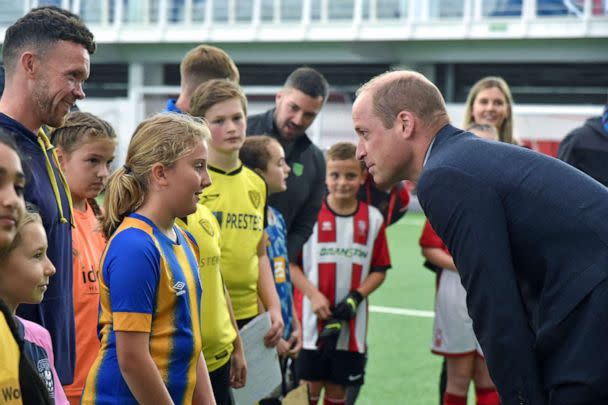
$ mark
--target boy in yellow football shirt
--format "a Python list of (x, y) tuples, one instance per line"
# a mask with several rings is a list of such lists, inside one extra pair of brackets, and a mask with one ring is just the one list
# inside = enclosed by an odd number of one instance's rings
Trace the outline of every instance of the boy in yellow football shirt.
[(239, 151), (245, 139), (247, 101), (240, 87), (235, 83), (225, 80), (211, 80), (200, 85), (193, 95), (190, 106), (192, 115), (207, 119), (212, 136), (209, 145), (209, 171), (213, 184), (203, 191), (200, 202), (211, 210), (219, 223), (222, 235), (221, 258), (222, 274), (232, 301), (235, 316), (239, 329), (261, 312), (258, 305), (258, 296), (263, 307), (270, 313), (271, 327), (265, 338), (265, 345), (275, 347), (282, 336), (283, 324), (280, 304), (274, 284), (272, 273), (266, 251), (266, 239), (265, 234), (267, 193), (265, 181), (257, 174), (243, 165), (239, 159)]

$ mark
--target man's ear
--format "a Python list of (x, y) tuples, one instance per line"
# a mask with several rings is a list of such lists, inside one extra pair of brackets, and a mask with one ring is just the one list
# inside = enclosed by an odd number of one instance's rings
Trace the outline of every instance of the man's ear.
[(283, 96), (283, 90), (280, 90), (276, 93), (275, 98), (275, 103), (278, 104)]
[(415, 121), (415, 116), (411, 112), (406, 110), (403, 110), (398, 113), (395, 125), (398, 125), (399, 130), (403, 137), (407, 139), (411, 137), (414, 133)]
[(37, 68), (36, 63), (37, 63), (35, 55), (31, 52), (25, 52), (21, 54), (20, 61), (21, 66), (23, 70), (28, 77), (33, 77), (36, 72)]

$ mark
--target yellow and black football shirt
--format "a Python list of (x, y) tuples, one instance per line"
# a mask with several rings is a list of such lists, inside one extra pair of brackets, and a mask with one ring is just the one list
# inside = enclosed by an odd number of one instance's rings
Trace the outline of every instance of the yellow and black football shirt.
[(210, 166), (209, 171), (212, 181), (212, 185), (203, 190), (200, 202), (212, 211), (220, 225), (222, 237), (221, 250), (221, 269), (223, 277), (231, 297), (236, 320), (249, 318), (258, 315), (257, 283), (259, 275), (259, 265), (257, 253), (257, 248), (263, 234), (266, 224), (267, 187), (263, 179), (255, 172), (240, 164), (238, 168), (229, 172)]
[(233, 343), (236, 338), (236, 331), (231, 321), (225, 295), (224, 284), (221, 273), (221, 253), (220, 249), (221, 241), (221, 234), (218, 222), (209, 209), (205, 206), (198, 204), (197, 211), (187, 217), (187, 223), (177, 219), (177, 224), (185, 229), (193, 235), (199, 247), (199, 269), (202, 287), (202, 308), (201, 312), (203, 352), (209, 373), (217, 370), (229, 361), (233, 348)]

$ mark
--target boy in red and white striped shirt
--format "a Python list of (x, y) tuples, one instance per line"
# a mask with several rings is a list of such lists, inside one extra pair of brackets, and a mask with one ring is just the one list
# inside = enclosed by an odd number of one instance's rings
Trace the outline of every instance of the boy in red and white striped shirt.
[(367, 325), (367, 296), (381, 285), (384, 280), (386, 271), (391, 265), (382, 214), (375, 208), (357, 199), (357, 193), (365, 178), (362, 163), (356, 160), (354, 144), (343, 142), (332, 145), (327, 155), (326, 184), (329, 191), (320, 211), (311, 236), (302, 249), (302, 267), (292, 266), (292, 280), (297, 289), (295, 294), (303, 331), (304, 348), (298, 358), (299, 375), (309, 385), (312, 405), (316, 405), (321, 391), (325, 389), (324, 404), (345, 404), (345, 386), (363, 384)]

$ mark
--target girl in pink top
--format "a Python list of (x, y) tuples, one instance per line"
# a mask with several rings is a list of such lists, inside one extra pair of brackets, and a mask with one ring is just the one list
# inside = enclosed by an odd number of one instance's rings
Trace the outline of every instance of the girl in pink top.
[[(11, 244), (0, 251), (0, 297), (7, 305), (14, 315), (18, 305), (22, 303), (37, 304), (41, 302), (48, 285), (49, 279), (55, 272), (55, 268), (48, 258), (46, 253), (48, 245), (46, 234), (39, 215), (28, 211), (19, 222), (16, 235)], [(51, 338), (48, 331), (40, 325), (15, 317), (19, 333), (25, 342), (24, 351), (47, 388), (50, 398), (58, 405), (68, 405), (67, 399), (55, 371)]]

